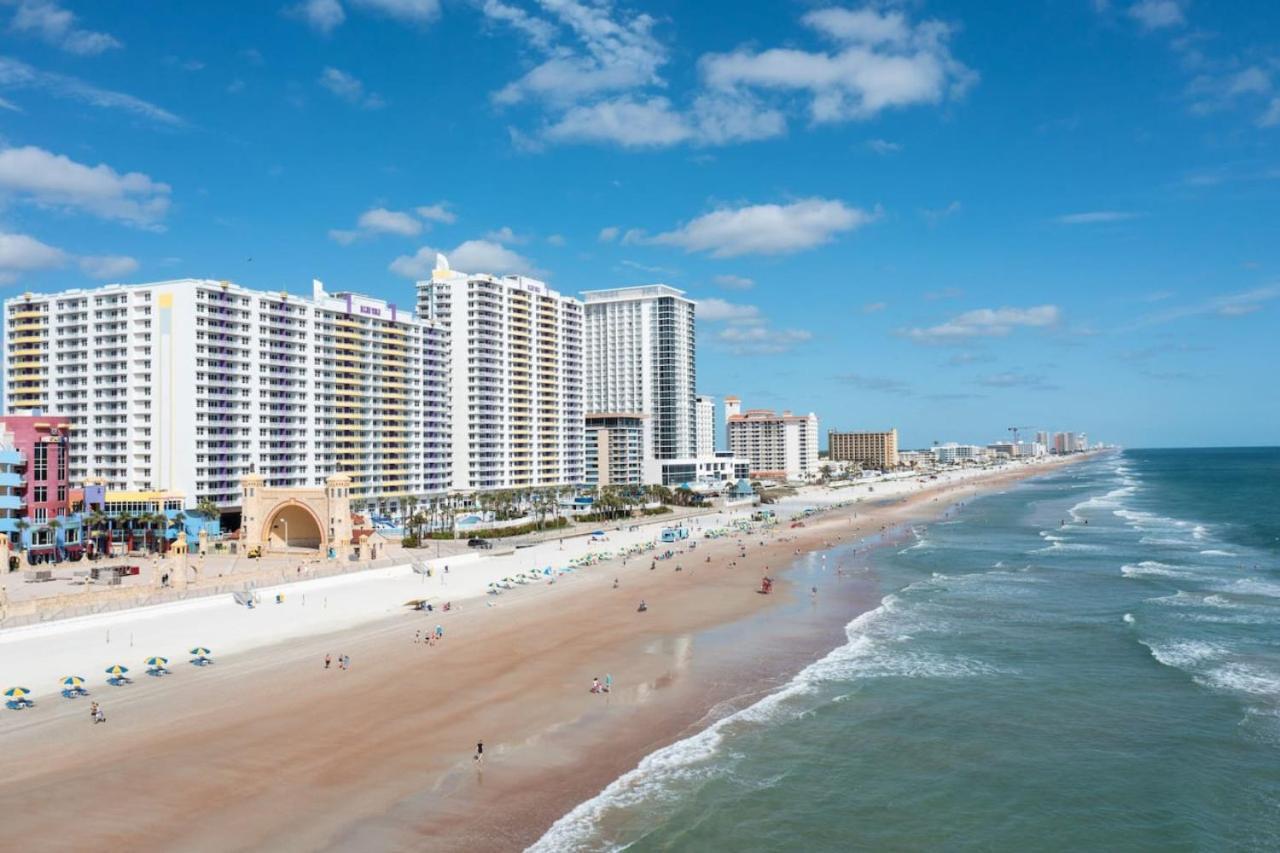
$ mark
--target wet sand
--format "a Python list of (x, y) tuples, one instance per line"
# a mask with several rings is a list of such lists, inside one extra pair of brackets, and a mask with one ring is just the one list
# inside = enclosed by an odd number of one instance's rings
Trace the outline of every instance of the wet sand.
[[(634, 766), (644, 755), (759, 697), (844, 640), (843, 625), (880, 600), (877, 581), (847, 558), (847, 575), (824, 574), (816, 597), (781, 569), (808, 554), (932, 517), (975, 494), (1053, 468), (1040, 465), (934, 490), (877, 506), (872, 500), (824, 513), (797, 529), (780, 524), (770, 533), (743, 537), (748, 556), (739, 557), (738, 537), (699, 541), (696, 550), (650, 567), (649, 556), (592, 567), (548, 585), (529, 586), (448, 614), (404, 614), (326, 637), (300, 639), (226, 658), (204, 669), (175, 662), (173, 676), (93, 691), (109, 717), (101, 726), (88, 721), (88, 700), (49, 700), (35, 712), (9, 713), (0, 722), (0, 807), (8, 843), (28, 849), (233, 850), (516, 850), (534, 842), (558, 817)], [(440, 624), (445, 638), (436, 647), (414, 643), (414, 633)], [(352, 670), (323, 669), (324, 654), (351, 656)], [(592, 677), (615, 679), (611, 695), (589, 694)], [(756, 592), (766, 570), (779, 581), (769, 597)], [(486, 743), (483, 763), (472, 760), (477, 739)]]

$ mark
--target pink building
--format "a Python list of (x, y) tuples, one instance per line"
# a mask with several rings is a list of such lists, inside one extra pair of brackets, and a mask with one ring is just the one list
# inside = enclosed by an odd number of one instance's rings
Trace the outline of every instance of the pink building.
[[(20, 532), (23, 546), (33, 553), (53, 554), (56, 548), (74, 551), (80, 548), (79, 519), (69, 518), (68, 440), (72, 427), (65, 417), (54, 415), (0, 415), (0, 530), (12, 536)], [(26, 528), (19, 530), (19, 522), (26, 522)], [(56, 518), (58, 525), (48, 526)]]

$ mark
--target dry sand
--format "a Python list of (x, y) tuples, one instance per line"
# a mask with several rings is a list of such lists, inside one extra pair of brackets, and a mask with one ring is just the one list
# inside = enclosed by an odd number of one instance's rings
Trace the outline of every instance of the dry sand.
[[(11, 714), (0, 727), (0, 804), (5, 844), (30, 850), (99, 849), (158, 850), (521, 849), (536, 840), (555, 819), (635, 765), (644, 755), (709, 723), (708, 710), (725, 711), (749, 703), (840, 642), (848, 619), (879, 602), (875, 578), (853, 574), (820, 588), (820, 606), (781, 576), (771, 597), (756, 593), (765, 567), (776, 577), (801, 552), (818, 550), (936, 515), (953, 503), (1050, 467), (1035, 466), (960, 485), (926, 490), (882, 507), (868, 502), (825, 512), (798, 529), (780, 526), (749, 538), (746, 558), (739, 556), (738, 537), (699, 542), (695, 550), (651, 567), (649, 556), (602, 566), (500, 597), (491, 608), (475, 602), (452, 614), (406, 614), (337, 634), (294, 641), (223, 659), (201, 670), (181, 663), (173, 676), (117, 689), (96, 689), (109, 718), (103, 726), (90, 723), (87, 700), (46, 702), (37, 714)], [(447, 634), (435, 647), (414, 643), (414, 633), (440, 624)], [(615, 681), (611, 695), (589, 694), (591, 679), (609, 673)], [(351, 656), (351, 671), (322, 668), (325, 654)], [(483, 764), (471, 759), (478, 739), (486, 744)]]

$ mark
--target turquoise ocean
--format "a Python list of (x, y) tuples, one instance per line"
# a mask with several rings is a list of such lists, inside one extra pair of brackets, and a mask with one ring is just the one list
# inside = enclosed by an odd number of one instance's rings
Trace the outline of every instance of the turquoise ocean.
[(1111, 452), (975, 500), (940, 521), (920, 526), (900, 545), (856, 553), (849, 547), (807, 557), (793, 572), (798, 583), (834, 583), (829, 566), (847, 566), (880, 586), (881, 604), (847, 624), (847, 640), (774, 693), (649, 756), (640, 765), (554, 824), (536, 850), (1161, 850), (1280, 850), (1280, 448)]

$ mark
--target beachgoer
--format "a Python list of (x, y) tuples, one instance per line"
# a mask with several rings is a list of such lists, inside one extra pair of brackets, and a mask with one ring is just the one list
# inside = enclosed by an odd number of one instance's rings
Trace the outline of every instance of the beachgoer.
[(90, 715), (92, 720), (96, 723), (99, 709), (99, 704), (95, 701), (90, 704)]
[(94, 720), (95, 724), (105, 722), (105, 712), (101, 705), (96, 705), (94, 716)]
[(600, 681), (598, 677), (593, 677), (592, 684), (590, 690), (591, 693), (596, 694), (601, 692), (601, 685)]
[(350, 657), (347, 655), (343, 655), (343, 667), (346, 671), (350, 669)]
[(443, 626), (438, 624), (435, 628), (435, 635), (438, 640), (443, 638), (444, 632)]
[(642, 599), (638, 608), (638, 612), (646, 612), (648, 608), (646, 602)]
[(615, 577), (613, 584), (613, 588), (615, 589), (619, 588), (619, 580)]
[(474, 757), (474, 761), (479, 762), (483, 762), (484, 748), (483, 742), (479, 741), (476, 745), (476, 751)]
[(417, 644), (421, 642), (421, 629), (415, 632), (414, 644)]
[(331, 666), (331, 655), (326, 653), (324, 661), (324, 667), (327, 671)]

